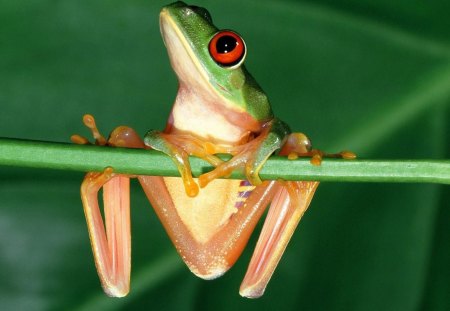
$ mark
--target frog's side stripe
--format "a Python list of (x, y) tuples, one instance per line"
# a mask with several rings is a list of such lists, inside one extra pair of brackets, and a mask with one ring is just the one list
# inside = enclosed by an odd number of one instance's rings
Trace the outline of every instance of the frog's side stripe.
[(247, 180), (242, 180), (239, 185), (239, 189), (235, 204), (235, 208), (239, 208), (243, 206), (247, 198), (248, 198), (255, 187), (256, 186), (251, 185)]

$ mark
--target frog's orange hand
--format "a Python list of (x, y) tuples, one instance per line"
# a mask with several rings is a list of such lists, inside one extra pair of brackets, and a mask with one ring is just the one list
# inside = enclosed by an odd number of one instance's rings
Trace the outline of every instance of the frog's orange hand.
[[(175, 163), (183, 179), (187, 195), (193, 197), (197, 195), (199, 190), (197, 185), (193, 179), (188, 158), (191, 155), (202, 158), (217, 167), (212, 171), (201, 175), (198, 180), (200, 187), (204, 187), (213, 180), (228, 176), (234, 171), (240, 169), (244, 169), (248, 181), (254, 185), (260, 185), (262, 182), (258, 174), (264, 163), (271, 154), (282, 146), (289, 131), (288, 126), (279, 119), (275, 118), (264, 125), (260, 134), (256, 138), (245, 144), (232, 147), (225, 147), (201, 140), (191, 135), (179, 134), (168, 134), (155, 131), (149, 131), (145, 136), (144, 141), (146, 145), (152, 148), (163, 152), (170, 156)], [(224, 162), (214, 155), (218, 153), (228, 153), (234, 155), (231, 160)]]
[(153, 149), (161, 151), (169, 155), (176, 165), (183, 180), (186, 193), (189, 197), (194, 197), (198, 194), (199, 190), (198, 186), (193, 178), (189, 161), (189, 156), (192, 155), (203, 159), (216, 166), (223, 162), (217, 157), (213, 155), (214, 151), (213, 151), (214, 146), (191, 135), (183, 134), (168, 134), (153, 130), (147, 133), (144, 138), (145, 144)]
[[(109, 296), (122, 297), (129, 293), (131, 262), (130, 208), (129, 195), (129, 176), (113, 173), (113, 168), (106, 168), (103, 173), (95, 172), (87, 172), (81, 187), (81, 196), (96, 267), (104, 290)], [(90, 129), (95, 139), (95, 144), (102, 145), (136, 148), (144, 148), (143, 142), (131, 128), (122, 126), (115, 129), (107, 140), (101, 135), (96, 126), (94, 118), (90, 115), (84, 115), (83, 120), (84, 124)], [(104, 215), (105, 219), (103, 221), (98, 201), (98, 191), (103, 188)], [(88, 139), (78, 135), (72, 135), (72, 141), (81, 144), (90, 144)]]
[(254, 185), (258, 185), (262, 182), (259, 176), (259, 172), (266, 161), (275, 151), (281, 148), (285, 141), (289, 132), (290, 132), (289, 128), (285, 123), (275, 117), (273, 120), (264, 124), (261, 132), (256, 138), (245, 144), (237, 146), (226, 151), (234, 155), (232, 159), (219, 165), (213, 170), (200, 176), (199, 181), (200, 186), (204, 187), (213, 180), (218, 178), (225, 177), (231, 174), (234, 170), (243, 169), (248, 181)]

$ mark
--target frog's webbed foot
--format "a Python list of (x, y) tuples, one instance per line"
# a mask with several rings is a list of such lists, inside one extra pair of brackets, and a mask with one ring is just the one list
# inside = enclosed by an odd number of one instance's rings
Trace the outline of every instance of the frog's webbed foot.
[(305, 134), (301, 133), (291, 133), (288, 137), (286, 142), (280, 152), (280, 155), (287, 155), (288, 159), (293, 160), (299, 157), (311, 157), (310, 163), (317, 166), (321, 164), (323, 158), (334, 158), (351, 159), (355, 159), (356, 157), (355, 153), (348, 151), (342, 151), (338, 153), (326, 153), (318, 149), (312, 149), (311, 143)]
[(144, 140), (145, 144), (153, 149), (158, 150), (169, 155), (176, 165), (182, 177), (187, 195), (193, 197), (197, 195), (199, 191), (198, 185), (193, 179), (189, 160), (189, 156), (192, 155), (203, 159), (215, 166), (220, 165), (223, 161), (213, 154), (218, 152), (219, 148), (215, 145), (197, 138), (191, 135), (185, 134), (167, 134), (154, 130), (150, 130), (145, 136)]

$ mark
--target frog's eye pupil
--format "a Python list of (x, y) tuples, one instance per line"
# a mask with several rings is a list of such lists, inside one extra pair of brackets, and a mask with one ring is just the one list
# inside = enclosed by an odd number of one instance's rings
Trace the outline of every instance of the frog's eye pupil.
[(211, 56), (215, 62), (224, 67), (236, 67), (240, 65), (243, 61), (246, 53), (245, 44), (242, 38), (236, 33), (231, 31), (225, 30), (217, 33), (211, 40), (209, 44), (209, 51)]
[(233, 51), (236, 47), (238, 43), (234, 37), (228, 35), (224, 35), (219, 38), (216, 43), (216, 48), (218, 52), (218, 53), (225, 54)]

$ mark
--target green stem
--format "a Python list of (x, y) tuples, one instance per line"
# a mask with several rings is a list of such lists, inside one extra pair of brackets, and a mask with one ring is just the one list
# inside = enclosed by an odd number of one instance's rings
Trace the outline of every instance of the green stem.
[[(169, 157), (159, 152), (150, 150), (102, 147), (49, 142), (23, 140), (0, 138), (0, 165), (82, 171), (102, 171), (105, 167), (110, 166), (118, 173), (161, 176), (179, 176), (175, 166)], [(424, 182), (450, 184), (450, 160), (347, 160), (325, 159), (320, 166), (312, 166), (307, 159), (289, 160), (284, 157), (272, 156), (264, 166), (260, 173), (262, 179), (306, 180), (360, 182)], [(211, 165), (198, 158), (191, 158), (193, 175), (197, 176), (212, 169)], [(236, 172), (230, 177), (240, 179), (244, 178), (242, 173)], [(224, 159), (230, 158), (224, 155)]]

